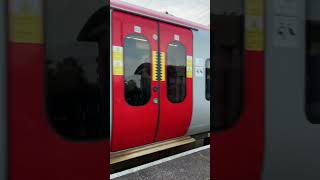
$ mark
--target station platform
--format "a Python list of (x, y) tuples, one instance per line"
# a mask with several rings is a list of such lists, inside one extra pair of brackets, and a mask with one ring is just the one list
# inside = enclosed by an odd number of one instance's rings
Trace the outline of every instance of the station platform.
[(116, 173), (110, 175), (110, 179), (119, 180), (146, 180), (150, 179), (155, 180), (174, 180), (191, 180), (205, 180), (210, 179), (210, 145), (208, 145), (181, 153), (158, 160), (150, 163), (139, 166), (123, 171)]

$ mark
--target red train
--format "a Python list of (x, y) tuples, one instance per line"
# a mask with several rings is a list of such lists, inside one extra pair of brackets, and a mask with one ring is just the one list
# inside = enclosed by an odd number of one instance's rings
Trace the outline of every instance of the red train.
[(112, 80), (110, 85), (112, 90), (111, 117), (111, 151), (121, 150), (187, 135), (209, 132), (210, 128), (209, 104), (210, 86), (209, 65), (210, 55), (210, 33), (208, 27), (180, 19), (163, 13), (159, 13), (116, 1), (111, 4), (112, 9), (111, 14), (112, 53), (113, 69)]

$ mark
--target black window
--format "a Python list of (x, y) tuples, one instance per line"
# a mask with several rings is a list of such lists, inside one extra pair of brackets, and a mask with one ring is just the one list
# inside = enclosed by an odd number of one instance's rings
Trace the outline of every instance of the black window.
[(239, 1), (232, 7), (227, 4), (222, 0), (214, 0), (212, 4), (218, 4), (213, 9), (212, 23), (213, 29), (212, 43), (211, 48), (213, 63), (213, 68), (211, 68), (213, 79), (212, 89), (214, 101), (211, 101), (211, 114), (212, 120), (211, 125), (211, 129), (216, 131), (228, 129), (232, 127), (238, 122), (243, 106), (243, 100), (244, 78), (243, 74), (244, 54), (244, 28), (243, 1)]
[(210, 59), (207, 59), (205, 63), (206, 63), (205, 78), (206, 76), (205, 81), (205, 96), (208, 101), (210, 101)]
[(306, 30), (306, 77), (306, 81), (305, 85), (306, 85), (305, 91), (306, 95), (305, 104), (306, 112), (308, 119), (311, 123), (318, 124), (320, 123), (320, 21), (312, 20), (308, 20), (306, 24), (307, 25)]
[(186, 50), (184, 46), (179, 42), (178, 41), (174, 41), (170, 43), (169, 42), (167, 49), (166, 64), (166, 68), (167, 76), (166, 74), (167, 84), (167, 96), (170, 102), (174, 103), (178, 103), (183, 101), (185, 99), (186, 95)]
[(151, 50), (150, 45), (147, 39), (141, 35), (133, 34), (127, 36), (124, 41), (124, 80), (125, 92), (124, 92), (127, 103), (133, 106), (141, 106), (146, 104), (150, 100), (151, 94), (151, 65), (150, 61), (151, 57)]
[(104, 1), (94, 0), (89, 3), (80, 3), (77, 0), (60, 2), (62, 1), (48, 0), (45, 4), (45, 59), (46, 81), (46, 102), (49, 122), (58, 133), (65, 138), (71, 140), (95, 140), (108, 138), (109, 134), (109, 116), (107, 115), (108, 101), (107, 97), (109, 89), (107, 82), (108, 76), (107, 72), (109, 64), (109, 9)]

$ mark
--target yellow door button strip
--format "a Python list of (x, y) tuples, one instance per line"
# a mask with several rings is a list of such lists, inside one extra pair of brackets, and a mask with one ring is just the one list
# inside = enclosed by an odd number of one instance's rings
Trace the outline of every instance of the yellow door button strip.
[(152, 54), (152, 79), (153, 81), (157, 81), (158, 79), (157, 77), (160, 72), (160, 79), (161, 81), (165, 81), (165, 53), (163, 52), (161, 52), (160, 57), (160, 68), (158, 71), (158, 53), (157, 51), (153, 51)]
[(123, 47), (119, 46), (113, 46), (113, 75), (121, 75), (125, 74), (123, 72)]
[(187, 56), (187, 78), (192, 78), (193, 74), (192, 75), (193, 67), (192, 69), (193, 61), (192, 63), (193, 59), (192, 56)]

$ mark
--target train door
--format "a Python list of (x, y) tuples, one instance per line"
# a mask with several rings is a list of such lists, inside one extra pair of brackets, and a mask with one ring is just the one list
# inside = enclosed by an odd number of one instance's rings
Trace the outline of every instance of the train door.
[[(301, 179), (316, 180), (320, 179), (320, 158), (319, 154), (320, 146), (319, 142), (320, 132), (320, 88), (319, 83), (320, 71), (320, 14), (319, 9), (320, 5), (320, 1), (316, 0), (291, 1), (276, 3), (280, 1), (272, 0), (274, 1), (267, 1), (266, 34), (266, 39), (275, 39), (266, 42), (266, 113), (266, 138), (265, 159), (262, 180), (277, 179)], [(277, 14), (276, 18), (273, 14)]]
[(106, 179), (108, 172), (108, 158), (109, 154), (108, 143), (108, 118), (106, 114), (107, 102), (105, 94), (109, 94), (104, 74), (108, 64), (109, 52), (105, 45), (109, 43), (108, 31), (109, 9), (106, 1), (95, 0), (88, 2), (72, 0), (61, 1), (49, 0), (44, 3), (40, 0), (31, 1), (9, 0), (9, 40), (8, 49), (8, 96), (8, 149), (8, 176), (10, 180), (32, 179), (37, 180), (58, 180), (67, 179), (71, 180)]
[(161, 58), (160, 63), (162, 70), (161, 69), (160, 88), (160, 113), (156, 139), (158, 141), (185, 135), (189, 127), (191, 119), (192, 113), (192, 63), (193, 51), (192, 47), (193, 41), (192, 31), (188, 29), (183, 28), (164, 23), (160, 23), (160, 44)]
[(118, 11), (113, 11), (112, 16), (112, 37), (113, 59), (113, 77), (112, 79), (113, 104), (112, 143), (112, 151), (114, 151), (148, 144), (153, 142), (156, 129), (156, 125), (158, 120), (158, 84), (156, 71), (157, 67), (158, 34), (156, 21)]
[(116, 151), (152, 143), (158, 141), (181, 136), (186, 134), (191, 120), (192, 102), (192, 34), (191, 30), (178, 27), (146, 18), (125, 13), (124, 12), (114, 11), (112, 17), (113, 74), (112, 83), (113, 100), (112, 142), (112, 151)]
[(263, 166), (264, 134), (264, 67), (263, 34), (263, 0), (257, 0), (253, 1), (247, 0), (236, 1), (232, 0), (215, 0), (212, 2), (213, 8), (213, 13), (212, 20), (214, 28), (212, 49), (213, 61), (213, 97), (211, 109), (215, 110), (211, 113), (213, 120), (211, 124), (213, 129), (212, 137), (211, 141), (213, 146), (211, 149), (213, 164), (211, 171), (213, 179), (220, 180), (232, 180), (237, 179), (256, 180), (260, 179)]

